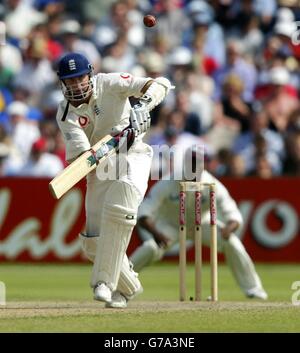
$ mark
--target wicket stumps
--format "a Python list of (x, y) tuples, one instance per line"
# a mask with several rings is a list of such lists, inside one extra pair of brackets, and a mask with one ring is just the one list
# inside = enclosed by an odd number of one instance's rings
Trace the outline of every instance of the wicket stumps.
[(186, 193), (189, 191), (193, 191), (195, 196), (195, 203), (194, 208), (195, 212), (194, 223), (195, 267), (195, 301), (201, 301), (202, 280), (201, 276), (202, 260), (202, 236), (201, 213), (201, 204), (202, 190), (205, 186), (209, 188), (210, 209), (210, 245), (211, 295), (211, 301), (218, 301), (218, 278), (217, 247), (217, 223), (216, 200), (215, 183), (188, 182), (180, 182), (179, 213), (179, 273), (180, 301), (186, 301)]

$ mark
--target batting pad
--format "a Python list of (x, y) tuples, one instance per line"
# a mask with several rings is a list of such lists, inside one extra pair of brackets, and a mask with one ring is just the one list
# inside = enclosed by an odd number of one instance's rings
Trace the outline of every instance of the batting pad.
[(118, 291), (124, 295), (127, 299), (131, 299), (138, 293), (139, 293), (142, 287), (140, 282), (138, 278), (138, 275), (131, 267), (126, 254), (125, 253), (123, 260), (121, 271), (117, 288)]
[(92, 236), (81, 233), (79, 233), (79, 237), (81, 245), (82, 250), (85, 256), (92, 262), (94, 262), (96, 251), (99, 236)]
[(122, 262), (130, 239), (133, 228), (136, 223), (136, 209), (122, 206), (115, 204), (105, 204), (103, 210), (101, 226), (101, 233), (98, 241), (92, 274), (91, 285), (93, 287), (99, 282), (104, 282), (113, 291), (116, 289), (120, 274)]
[[(132, 299), (138, 291), (139, 292), (142, 286), (138, 278), (138, 275), (131, 267), (126, 254), (124, 254), (119, 281), (117, 286), (117, 290), (123, 294), (127, 299)], [(99, 236), (89, 236), (85, 234), (80, 233), (79, 236), (81, 244), (82, 249), (86, 257), (92, 262), (94, 262)]]

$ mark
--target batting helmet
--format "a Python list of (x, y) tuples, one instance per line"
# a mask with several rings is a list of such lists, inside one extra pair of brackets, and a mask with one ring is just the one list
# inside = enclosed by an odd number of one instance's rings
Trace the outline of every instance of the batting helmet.
[(77, 53), (68, 53), (61, 58), (58, 63), (58, 69), (57, 73), (60, 80), (77, 77), (80, 76), (87, 74), (91, 74), (93, 69), (91, 64), (86, 57), (81, 54)]
[[(91, 96), (93, 89), (93, 68), (91, 64), (86, 57), (81, 54), (77, 53), (68, 53), (61, 58), (58, 63), (58, 69), (57, 73), (60, 80), (61, 86), (62, 91), (66, 99), (72, 102), (81, 102), (87, 99)], [(78, 82), (71, 82), (66, 83), (65, 80), (72, 79), (77, 79), (78, 77)], [(81, 77), (86, 75), (90, 76), (89, 77), (88, 81), (85, 77), (81, 78)]]

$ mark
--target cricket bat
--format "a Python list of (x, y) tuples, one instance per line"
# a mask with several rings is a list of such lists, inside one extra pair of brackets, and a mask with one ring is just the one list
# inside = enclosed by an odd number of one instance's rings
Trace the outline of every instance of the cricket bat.
[(49, 183), (49, 187), (50, 191), (54, 198), (58, 199), (62, 196), (69, 190), (78, 182), (93, 170), (97, 167), (97, 162), (101, 163), (107, 159), (111, 155), (116, 152), (116, 148), (119, 143), (119, 139), (110, 135), (106, 135), (105, 137), (95, 144), (92, 148), (93, 152), (89, 150), (81, 155), (62, 171)]

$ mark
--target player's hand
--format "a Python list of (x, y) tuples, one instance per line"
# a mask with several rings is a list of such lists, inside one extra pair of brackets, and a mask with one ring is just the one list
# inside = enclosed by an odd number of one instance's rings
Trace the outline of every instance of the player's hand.
[(124, 152), (128, 151), (133, 144), (134, 143), (136, 134), (135, 133), (135, 129), (133, 128), (127, 128), (121, 132), (119, 136), (119, 140), (118, 151), (120, 152)]
[(231, 234), (235, 232), (238, 228), (239, 227), (239, 223), (237, 221), (231, 220), (229, 221), (228, 221), (226, 225), (221, 229), (221, 237), (222, 235), (223, 239), (228, 240), (230, 238)]
[(136, 135), (137, 136), (147, 131), (149, 128), (151, 124), (151, 120), (149, 111), (147, 107), (147, 102), (145, 101), (140, 101), (140, 102), (132, 107), (130, 114), (130, 120), (131, 126), (135, 129)]
[(226, 227), (225, 227), (221, 229), (221, 235), (223, 239), (228, 240), (232, 232), (231, 231), (231, 230)]
[(163, 234), (161, 233), (157, 233), (155, 236), (155, 240), (158, 245), (163, 248), (164, 248), (168, 247), (171, 241), (170, 239)]

